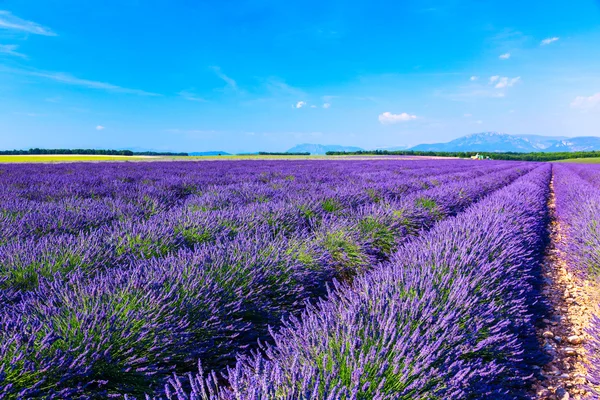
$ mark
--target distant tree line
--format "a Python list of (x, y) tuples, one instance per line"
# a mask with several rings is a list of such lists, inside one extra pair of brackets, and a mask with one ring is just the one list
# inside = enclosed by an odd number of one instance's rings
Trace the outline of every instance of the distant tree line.
[(566, 159), (600, 157), (600, 151), (574, 152), (533, 152), (529, 153), (507, 152), (453, 152), (431, 151), (423, 151), (401, 150), (397, 151), (379, 150), (371, 151), (341, 152), (330, 151), (325, 154), (330, 155), (404, 155), (427, 156), (470, 158), (476, 154), (496, 160), (509, 160), (532, 161), (550, 161)]
[(157, 152), (135, 152), (128, 150), (114, 150), (92, 149), (47, 149), (34, 148), (27, 150), (10, 150), (0, 151), (0, 155), (106, 155), (129, 156), (141, 155), (152, 156), (188, 156), (188, 153)]
[(185, 152), (180, 152), (176, 153), (170, 152), (154, 152), (148, 151), (146, 152), (133, 152), (134, 157), (135, 156), (189, 156), (189, 154)]
[(311, 154), (308, 152), (260, 152), (257, 154), (262, 155), (269, 155), (284, 156), (288, 155), (299, 156), (307, 156)]

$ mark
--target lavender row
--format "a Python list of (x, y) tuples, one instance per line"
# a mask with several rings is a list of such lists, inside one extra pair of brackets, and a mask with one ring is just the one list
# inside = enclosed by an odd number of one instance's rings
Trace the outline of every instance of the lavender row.
[[(597, 280), (600, 276), (600, 229), (598, 225), (600, 221), (600, 168), (595, 165), (564, 165), (554, 164), (554, 186), (556, 197), (556, 212), (565, 238), (560, 244), (568, 261), (568, 265), (572, 272), (586, 279)], [(590, 339), (585, 345), (589, 364), (588, 377), (589, 381), (595, 385), (600, 387), (600, 318), (597, 314), (592, 319), (588, 328)], [(590, 386), (591, 391), (595, 390)]]
[[(478, 180), (460, 182), (430, 189), (424, 198), (419, 192), (401, 199), (345, 209), (333, 208), (312, 236), (281, 234), (281, 226), (296, 225), (276, 218), (247, 229), (258, 216), (257, 210), (240, 219), (243, 230), (227, 239), (157, 253), (151, 245), (138, 242), (120, 255), (122, 263), (91, 271), (78, 265), (61, 279), (49, 279), (16, 301), (6, 301), (0, 321), (0, 388), (5, 395), (29, 397), (38, 396), (61, 398), (83, 395), (105, 396), (119, 392), (140, 393), (157, 388), (169, 373), (188, 369), (201, 357), (210, 368), (228, 362), (233, 354), (260, 339), (268, 339), (267, 326), (276, 324), (288, 315), (298, 313), (304, 306), (304, 300), (314, 297), (328, 280), (344, 271), (344, 266), (367, 268), (380, 258), (370, 250), (389, 254), (395, 247), (380, 244), (404, 240), (412, 225), (416, 231), (431, 226), (435, 221), (464, 209), (471, 202), (523, 175), (531, 165), (523, 167), (512, 167)], [(154, 217), (144, 223), (125, 225), (121, 231), (124, 238), (165, 238), (172, 230), (171, 219)], [(73, 242), (58, 244), (49, 239), (47, 249), (60, 249), (62, 260)], [(44, 258), (34, 253), (29, 255), (31, 262), (42, 262)], [(91, 248), (104, 249), (101, 235)], [(357, 244), (353, 239), (360, 234), (365, 237)], [(224, 219), (236, 223), (233, 213)], [(55, 260), (49, 257), (47, 265), (52, 266)], [(371, 235), (384, 228), (384, 234)], [(204, 228), (205, 221), (194, 224)], [(78, 244), (85, 247), (88, 239)], [(32, 252), (25, 247), (21, 253)], [(99, 252), (101, 261), (106, 254)], [(12, 296), (5, 290), (1, 295)], [(74, 255), (75, 263), (81, 255)]]
[(600, 173), (600, 169), (595, 166), (579, 166), (573, 167), (569, 165), (554, 164), (553, 168), (554, 174), (554, 187), (556, 199), (556, 214), (566, 239), (559, 244), (567, 258), (569, 265), (573, 272), (595, 279), (600, 273), (600, 229), (598, 223), (600, 219), (600, 190), (579, 175), (582, 171), (584, 176)]
[(299, 319), (291, 318), (279, 332), (273, 332), (275, 345), (263, 347), (266, 358), (258, 354), (251, 357), (242, 356), (236, 366), (228, 369), (226, 385), (221, 385), (216, 374), (174, 378), (166, 388), (164, 397), (171, 399), (337, 399), (525, 398), (534, 360), (523, 355), (536, 350), (532, 311), (538, 296), (535, 281), (544, 243), (550, 165), (540, 167), (511, 185), (479, 203), (457, 217), (441, 222), (428, 234), (402, 247), (388, 264), (355, 280), (352, 287), (338, 286), (328, 299), (308, 308)]

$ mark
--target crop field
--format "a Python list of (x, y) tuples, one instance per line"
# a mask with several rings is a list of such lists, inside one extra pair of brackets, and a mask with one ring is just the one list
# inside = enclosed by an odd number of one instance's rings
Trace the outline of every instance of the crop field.
[(600, 164), (600, 158), (595, 157), (591, 157), (589, 158), (582, 158), (570, 159), (560, 160), (556, 162), (571, 163), (594, 164)]
[(94, 161), (138, 161), (146, 159), (151, 159), (150, 157), (140, 156), (128, 156), (106, 155), (0, 155), (0, 163), (46, 163), (69, 162)]
[(83, 399), (91, 398), (245, 400), (288, 399), (536, 399), (536, 388), (548, 379), (552, 359), (585, 369), (586, 379), (569, 387), (591, 394), (600, 380), (600, 320), (591, 306), (583, 342), (570, 353), (546, 331), (563, 327), (567, 318), (556, 324), (546, 276), (550, 227), (560, 223), (562, 242), (555, 243), (569, 274), (592, 288), (600, 273), (600, 166), (501, 161), (357, 159), (349, 160), (264, 160), (260, 161), (20, 164), (0, 164), (0, 398)]
[(0, 164), (7, 163), (57, 163), (107, 161), (120, 161), (129, 162), (152, 161), (243, 161), (262, 161), (285, 160), (372, 160), (380, 159), (395, 160), (404, 160), (453, 159), (450, 157), (438, 157), (416, 156), (388, 156), (366, 155), (331, 156), (321, 155), (308, 155), (304, 156), (292, 155), (234, 155), (212, 156), (130, 156), (108, 155), (0, 155)]

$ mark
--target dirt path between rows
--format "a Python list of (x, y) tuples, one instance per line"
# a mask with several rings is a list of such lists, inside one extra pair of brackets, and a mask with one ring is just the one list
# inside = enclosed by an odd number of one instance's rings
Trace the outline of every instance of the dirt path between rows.
[(598, 395), (592, 393), (584, 387), (589, 384), (587, 380), (587, 362), (583, 343), (590, 338), (585, 331), (594, 312), (598, 312), (597, 306), (600, 301), (600, 285), (571, 274), (564, 252), (559, 248), (566, 239), (561, 226), (555, 215), (555, 200), (553, 178), (550, 185), (550, 196), (548, 204), (551, 219), (550, 226), (550, 240), (542, 267), (543, 278), (544, 282), (542, 292), (548, 303), (551, 314), (543, 320), (543, 326), (537, 331), (543, 350), (553, 359), (541, 369), (542, 378), (534, 383), (535, 398), (542, 400), (597, 399)]

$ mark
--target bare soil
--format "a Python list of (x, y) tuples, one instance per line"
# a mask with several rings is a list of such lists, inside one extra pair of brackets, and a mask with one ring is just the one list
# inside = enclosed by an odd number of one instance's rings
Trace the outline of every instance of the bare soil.
[(552, 314), (543, 320), (543, 325), (537, 332), (544, 351), (552, 357), (551, 361), (543, 367), (541, 373), (543, 378), (534, 383), (535, 398), (542, 400), (594, 399), (599, 397), (584, 388), (590, 383), (586, 380), (588, 363), (583, 345), (589, 338), (585, 330), (589, 323), (593, 314), (598, 312), (598, 305), (600, 301), (600, 285), (596, 282), (589, 281), (571, 272), (565, 254), (559, 247), (566, 239), (563, 233), (563, 229), (555, 216), (555, 205), (554, 186), (552, 180), (550, 198), (548, 204), (551, 217), (550, 232), (550, 239), (542, 269), (544, 283), (542, 293), (548, 302)]

